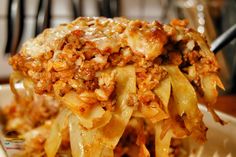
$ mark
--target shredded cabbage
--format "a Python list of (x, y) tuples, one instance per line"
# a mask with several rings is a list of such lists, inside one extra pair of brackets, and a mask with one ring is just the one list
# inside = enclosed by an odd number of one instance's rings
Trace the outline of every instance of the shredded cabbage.
[(168, 77), (166, 78), (160, 82), (159, 86), (158, 86), (154, 89), (154, 93), (159, 97), (163, 104), (166, 112), (168, 113), (168, 105), (170, 97), (171, 91), (171, 87), (170, 78)]
[(216, 121), (222, 124), (222, 125), (226, 123), (221, 119), (220, 118), (215, 112), (212, 106), (212, 104), (216, 103), (218, 94), (217, 87), (218, 86), (223, 89), (224, 89), (224, 87), (221, 81), (218, 76), (214, 73), (210, 73), (210, 74), (203, 75), (205, 76), (200, 75), (201, 85), (201, 87), (204, 93), (204, 100), (208, 109), (208, 110), (212, 115), (215, 121)]
[(53, 123), (51, 129), (50, 134), (46, 142), (44, 148), (45, 146), (45, 151), (48, 157), (55, 157), (56, 154), (60, 146), (62, 138), (62, 132), (68, 125), (68, 116), (70, 115), (70, 111), (66, 110), (68, 109), (63, 109), (59, 114)]
[(201, 85), (201, 87), (204, 93), (204, 101), (205, 99), (206, 103), (213, 104), (215, 103), (218, 95), (218, 92), (216, 88), (217, 88), (217, 84), (220, 88), (224, 89), (224, 87), (218, 76), (215, 73), (211, 73), (209, 74), (203, 75), (205, 76), (200, 75)]
[(163, 138), (161, 138), (161, 134), (162, 130), (161, 126), (162, 122), (160, 122), (155, 125), (155, 156), (158, 157), (169, 157), (169, 152), (170, 144), (172, 136), (172, 134), (170, 130), (167, 132)]
[(191, 84), (181, 71), (179, 69), (177, 66), (165, 66), (164, 68), (168, 73), (171, 79), (172, 92), (175, 104), (173, 106), (175, 109), (178, 115), (183, 119), (185, 126), (192, 135), (193, 137), (202, 142), (206, 139), (204, 132), (205, 132), (206, 128), (202, 121), (202, 114), (198, 108), (197, 103), (197, 97), (194, 89)]
[(89, 104), (83, 102), (79, 97), (77, 93), (72, 91), (72, 92), (67, 93), (64, 97), (63, 95), (62, 101), (73, 113), (77, 115), (80, 126), (81, 125), (87, 129), (92, 129), (101, 127), (105, 125), (110, 121), (111, 117), (111, 112), (109, 111), (105, 111), (98, 103), (96, 106), (92, 106)]
[(85, 156), (84, 146), (82, 142), (83, 138), (82, 140), (81, 130), (79, 126), (77, 117), (75, 115), (71, 115), (69, 118), (69, 127), (70, 139), (70, 143), (72, 156), (76, 156), (81, 157)]
[[(75, 114), (70, 116), (69, 121), (70, 139), (71, 145), (72, 155), (76, 157), (78, 156), (83, 157), (98, 156), (113, 157), (113, 151), (123, 133), (126, 126), (132, 114), (133, 110), (133, 106), (129, 106), (128, 103), (129, 93), (136, 93), (136, 78), (134, 66), (127, 66), (125, 67), (113, 69), (116, 71), (116, 79), (117, 85), (116, 90), (117, 96), (117, 102), (115, 110), (112, 114), (108, 111), (104, 111), (101, 107), (97, 106), (97, 107), (93, 106), (93, 108), (85, 114), (86, 115), (71, 111)], [(73, 106), (75, 105), (80, 106), (81, 101), (77, 100), (76, 93), (71, 93), (64, 96), (62, 100), (68, 105), (69, 103), (69, 109), (74, 109)], [(100, 124), (93, 128), (94, 123)], [(97, 117), (103, 117), (100, 119)]]
[(109, 148), (114, 149), (123, 133), (128, 122), (133, 112), (133, 106), (129, 106), (128, 101), (130, 93), (131, 94), (136, 93), (136, 77), (135, 70), (134, 66), (130, 65), (128, 66), (115, 68), (116, 72), (116, 77), (115, 75), (116, 81), (116, 100), (115, 110), (110, 121), (107, 125), (102, 128), (100, 128), (100, 134), (102, 135), (104, 144), (105, 145)]
[(198, 111), (199, 111), (197, 105), (197, 97), (194, 89), (191, 84), (179, 69), (177, 66), (164, 66), (165, 69), (168, 73), (171, 79), (172, 92), (174, 99), (176, 103), (177, 111), (180, 116), (184, 116), (183, 115), (185, 112), (189, 118), (194, 118)]

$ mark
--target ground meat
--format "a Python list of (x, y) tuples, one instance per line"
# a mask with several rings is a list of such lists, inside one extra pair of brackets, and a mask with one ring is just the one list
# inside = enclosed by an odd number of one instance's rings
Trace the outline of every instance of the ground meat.
[[(17, 102), (13, 102), (9, 105), (5, 106), (1, 111), (4, 117), (6, 122), (5, 129), (6, 132), (16, 131), (17, 129), (18, 133), (23, 133), (37, 127), (41, 125), (47, 120), (52, 118), (56, 116), (59, 110), (60, 106), (61, 105), (50, 97), (46, 96), (35, 96), (32, 100), (28, 100), (26, 99), (23, 101)], [(20, 98), (23, 99), (25, 98)]]
[(194, 64), (198, 62), (199, 62), (199, 61), (201, 57), (201, 55), (196, 51), (190, 51), (192, 52), (188, 52), (184, 54), (184, 60), (189, 62), (190, 64)]
[(182, 63), (182, 57), (181, 53), (177, 52), (172, 51), (174, 52), (170, 52), (168, 53), (169, 61), (170, 63), (168, 64), (179, 65)]

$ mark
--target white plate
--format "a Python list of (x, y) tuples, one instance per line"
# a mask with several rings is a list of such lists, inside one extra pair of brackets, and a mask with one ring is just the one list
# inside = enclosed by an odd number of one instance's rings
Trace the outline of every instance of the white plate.
[[(236, 157), (236, 118), (233, 117), (219, 112), (218, 113), (222, 119), (228, 122), (228, 124), (224, 126), (222, 126), (214, 121), (211, 116), (202, 105), (200, 108), (202, 111), (204, 115), (204, 121), (206, 125), (209, 129), (207, 133), (207, 135), (208, 141), (202, 146), (200, 146), (193, 142), (190, 142), (189, 144), (192, 150), (196, 152), (195, 155), (191, 155), (191, 157)], [(12, 94), (9, 88), (9, 85), (0, 85), (0, 107), (10, 103), (12, 100)], [(4, 157), (3, 152), (1, 146), (0, 149), (0, 157)], [(21, 88), (20, 86), (19, 84), (19, 88)]]

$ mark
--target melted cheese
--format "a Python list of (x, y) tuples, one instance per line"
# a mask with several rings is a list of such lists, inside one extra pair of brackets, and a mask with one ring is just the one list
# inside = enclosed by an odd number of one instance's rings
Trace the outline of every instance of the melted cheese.
[[(112, 53), (119, 51), (121, 47), (129, 46), (136, 53), (140, 53), (144, 55), (147, 59), (153, 59), (161, 54), (162, 48), (165, 42), (165, 33), (159, 26), (154, 23), (150, 23), (137, 21), (130, 21), (126, 19), (122, 18), (116, 18), (112, 19), (104, 18), (79, 18), (71, 23), (65, 25), (61, 25), (57, 27), (50, 29), (46, 29), (42, 34), (38, 35), (35, 39), (31, 39), (26, 42), (22, 47), (21, 51), (25, 56), (29, 56), (35, 58), (46, 52), (58, 50), (59, 40), (63, 39), (66, 35), (70, 34), (73, 30), (80, 30), (84, 32), (84, 35), (79, 38), (84, 41), (88, 41), (94, 43), (97, 48), (101, 51), (108, 51)], [(139, 28), (141, 24), (141, 30)]]

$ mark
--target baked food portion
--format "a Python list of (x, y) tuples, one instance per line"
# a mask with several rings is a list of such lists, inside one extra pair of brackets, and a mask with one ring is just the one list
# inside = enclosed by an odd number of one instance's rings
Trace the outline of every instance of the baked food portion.
[[(116, 18), (112, 19), (100, 17), (96, 18), (81, 17), (70, 23), (46, 30), (34, 39), (27, 41), (23, 46), (19, 53), (11, 57), (9, 61), (15, 71), (11, 77), (11, 84), (13, 92), (19, 96), (14, 87), (15, 82), (22, 80), (28, 93), (46, 94), (52, 96), (62, 103), (61, 111), (51, 127), (51, 132), (45, 144), (45, 150), (48, 156), (52, 157), (56, 154), (61, 142), (61, 137), (56, 136), (65, 130), (69, 130), (72, 156), (90, 156), (96, 154), (103, 156), (112, 156), (114, 150), (131, 118), (143, 119), (137, 121), (144, 129), (147, 124), (155, 136), (155, 156), (168, 156), (171, 138), (183, 138), (187, 136), (191, 136), (200, 142), (205, 142), (207, 128), (202, 121), (202, 115), (197, 105), (201, 98), (216, 120), (223, 123), (214, 112), (211, 105), (217, 100), (217, 86), (224, 88), (217, 74), (219, 68), (214, 55), (210, 50), (204, 37), (192, 29), (186, 28), (187, 21), (174, 20), (169, 24), (163, 25), (157, 21), (149, 22), (138, 20), (130, 20), (123, 18)], [(137, 144), (141, 156), (149, 156), (149, 151), (146, 146), (146, 136), (142, 131)]]

